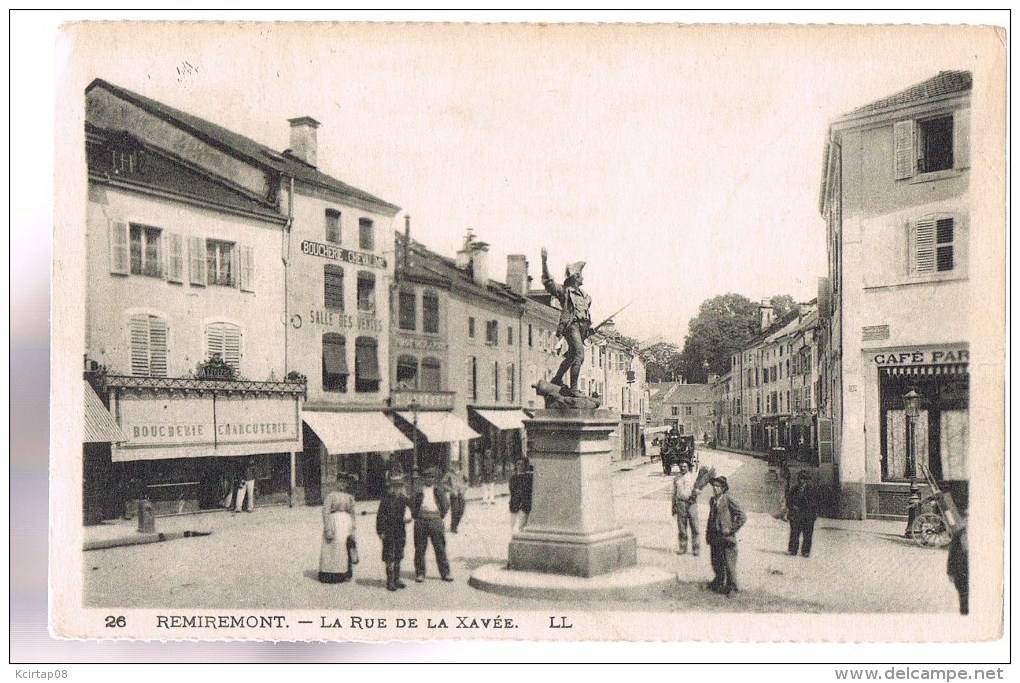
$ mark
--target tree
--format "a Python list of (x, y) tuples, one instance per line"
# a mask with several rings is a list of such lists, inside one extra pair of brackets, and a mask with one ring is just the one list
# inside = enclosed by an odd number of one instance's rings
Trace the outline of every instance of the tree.
[(648, 382), (655, 382), (668, 381), (675, 376), (680, 354), (679, 347), (674, 344), (666, 342), (658, 342), (641, 350), (639, 355), (646, 369), (646, 378)]
[(686, 381), (692, 383), (705, 383), (709, 374), (723, 375), (731, 369), (731, 356), (745, 347), (747, 343), (759, 330), (758, 305), (740, 294), (729, 293), (717, 296), (702, 303), (698, 315), (691, 319), (683, 350), (679, 356), (678, 369)]
[(777, 321), (781, 320), (787, 315), (798, 308), (798, 305), (792, 296), (788, 295), (779, 295), (771, 297), (771, 304), (773, 309), (774, 319)]

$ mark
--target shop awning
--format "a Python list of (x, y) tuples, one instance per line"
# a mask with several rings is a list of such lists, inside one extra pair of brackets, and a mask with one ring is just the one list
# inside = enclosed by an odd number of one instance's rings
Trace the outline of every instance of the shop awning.
[(488, 423), (500, 430), (506, 430), (519, 429), (523, 428), (523, 421), (529, 418), (524, 412), (518, 409), (501, 410), (487, 409), (474, 409), (475, 412)]
[(897, 367), (882, 367), (882, 371), (887, 375), (898, 376), (908, 376), (930, 375), (934, 376), (943, 375), (964, 375), (969, 373), (967, 362), (960, 364), (928, 365), (896, 366)]
[(88, 382), (83, 380), (84, 388), (84, 434), (83, 443), (119, 443), (128, 441), (127, 437)]
[[(426, 411), (417, 413), (417, 428), (430, 443), (442, 443), (473, 439), (481, 436), (458, 417), (449, 412), (441, 411)], [(401, 411), (396, 414), (410, 425), (415, 425), (415, 417), (413, 413), (408, 411)]]
[(304, 423), (312, 429), (332, 454), (346, 454), (370, 452), (384, 452), (409, 449), (414, 445), (380, 412), (316, 412), (306, 411), (303, 415)]
[(644, 434), (650, 435), (668, 432), (672, 428), (667, 425), (662, 425), (664, 426), (644, 427), (643, 430)]

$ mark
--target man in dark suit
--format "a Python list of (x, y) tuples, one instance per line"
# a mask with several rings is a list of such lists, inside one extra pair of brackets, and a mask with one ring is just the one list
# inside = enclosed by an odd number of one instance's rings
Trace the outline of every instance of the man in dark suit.
[(706, 540), (711, 550), (711, 564), (716, 577), (708, 586), (710, 590), (729, 596), (738, 590), (736, 578), (737, 544), (736, 534), (746, 521), (746, 516), (738, 504), (730, 498), (728, 481), (723, 475), (710, 480), (714, 494), (710, 502), (710, 511), (706, 528)]
[(790, 530), (788, 546), (789, 555), (796, 555), (799, 549), (803, 557), (809, 557), (811, 551), (814, 525), (820, 509), (820, 503), (817, 489), (811, 480), (811, 474), (806, 470), (801, 470), (797, 477), (797, 483), (790, 488), (787, 494), (787, 507)]
[(425, 557), (429, 542), (431, 541), (442, 581), (452, 581), (446, 550), (444, 519), (450, 508), (449, 496), (443, 487), (439, 484), (436, 470), (432, 469), (424, 473), (422, 485), (416, 489), (412, 505), (412, 514), (414, 521), (414, 542), (415, 550), (414, 561), (416, 576), (415, 580), (419, 583), (423, 582), (425, 577)]
[(392, 591), (407, 587), (400, 579), (400, 565), (403, 558), (406, 541), (406, 525), (405, 516), (408, 506), (404, 477), (398, 474), (389, 478), (386, 483), (386, 490), (381, 499), (377, 510), (376, 529), (382, 543), (382, 559), (385, 565), (387, 578), (387, 590)]

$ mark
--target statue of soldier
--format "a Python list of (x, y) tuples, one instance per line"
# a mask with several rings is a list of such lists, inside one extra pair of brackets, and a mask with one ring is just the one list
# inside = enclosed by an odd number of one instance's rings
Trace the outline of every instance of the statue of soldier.
[(590, 312), (591, 299), (581, 288), (583, 281), (582, 271), (585, 264), (583, 261), (567, 264), (565, 278), (562, 286), (555, 282), (550, 275), (547, 263), (547, 251), (544, 247), (541, 252), (542, 266), (542, 281), (546, 290), (558, 299), (561, 305), (561, 313), (557, 331), (557, 335), (564, 338), (568, 346), (566, 355), (551, 383), (567, 388), (562, 379), (569, 369), (569, 392), (563, 392), (575, 397), (581, 396), (577, 389), (579, 376), (584, 357), (584, 340), (592, 334)]

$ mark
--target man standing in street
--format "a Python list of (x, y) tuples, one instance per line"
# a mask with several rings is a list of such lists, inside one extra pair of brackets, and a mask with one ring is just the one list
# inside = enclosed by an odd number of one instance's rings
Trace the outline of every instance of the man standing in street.
[(510, 500), (509, 507), (512, 517), (512, 532), (515, 533), (520, 530), (526, 525), (532, 507), (533, 471), (527, 458), (523, 457), (516, 462), (515, 466), (516, 472), (511, 477), (509, 482)]
[(376, 529), (382, 543), (382, 559), (385, 565), (387, 580), (387, 590), (392, 591), (407, 587), (400, 579), (400, 565), (403, 558), (406, 541), (406, 523), (410, 520), (404, 519), (408, 508), (408, 502), (403, 475), (398, 474), (387, 479), (385, 492), (380, 500), (377, 512)]
[(245, 504), (247, 504), (247, 512), (252, 512), (254, 508), (254, 491), (256, 475), (255, 457), (248, 457), (243, 466), (236, 497), (234, 512), (241, 512)]
[(672, 514), (677, 518), (678, 538), (678, 554), (687, 554), (688, 526), (691, 538), (691, 551), (694, 556), (699, 555), (700, 549), (697, 509), (696, 503), (699, 491), (695, 488), (696, 476), (692, 471), (688, 462), (683, 460), (679, 464), (680, 474), (674, 478), (673, 487)]
[(817, 518), (820, 506), (816, 487), (810, 480), (812, 475), (806, 470), (801, 470), (798, 475), (796, 484), (789, 489), (787, 496), (787, 506), (790, 529), (788, 551), (790, 555), (797, 555), (799, 549), (803, 557), (809, 557), (811, 551), (814, 525)]
[(746, 515), (735, 501), (731, 499), (728, 493), (729, 487), (726, 477), (720, 476), (710, 479), (714, 494), (710, 504), (710, 510), (705, 537), (711, 549), (711, 564), (716, 577), (707, 587), (715, 592), (730, 596), (738, 590), (736, 578), (737, 546), (736, 533), (746, 521)]
[(412, 506), (412, 513), (414, 521), (414, 541), (415, 549), (414, 562), (416, 575), (415, 582), (422, 583), (425, 578), (425, 557), (429, 542), (431, 541), (442, 580), (448, 582), (453, 581), (446, 552), (444, 520), (450, 506), (448, 494), (438, 483), (436, 470), (432, 469), (425, 472), (423, 484), (416, 492)]
[(458, 533), (458, 528), (465, 512), (466, 504), (467, 480), (462, 470), (457, 466), (451, 466), (444, 483), (450, 495), (451, 517), (451, 522), (450, 531), (453, 533)]

